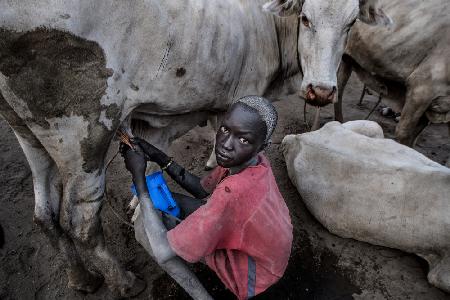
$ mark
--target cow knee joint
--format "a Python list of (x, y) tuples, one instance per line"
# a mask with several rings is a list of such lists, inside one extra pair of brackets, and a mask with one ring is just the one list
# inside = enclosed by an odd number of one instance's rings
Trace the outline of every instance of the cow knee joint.
[(60, 221), (60, 225), (64, 232), (73, 239), (77, 243), (84, 247), (90, 248), (94, 248), (98, 243), (98, 237), (102, 236), (102, 232), (101, 223), (98, 217), (90, 220), (79, 220), (76, 215), (72, 216), (71, 215), (71, 219), (67, 218), (62, 218)]
[(79, 224), (75, 226), (71, 226), (71, 228), (67, 232), (72, 238), (73, 240), (77, 242), (82, 246), (88, 248), (94, 248), (98, 246), (99, 242), (99, 237), (102, 237), (102, 230), (100, 222), (94, 222), (94, 223), (82, 225)]
[(51, 209), (48, 205), (42, 205), (36, 204), (34, 211), (33, 222), (42, 228), (46, 230), (48, 229), (52, 229), (55, 225), (55, 217)]

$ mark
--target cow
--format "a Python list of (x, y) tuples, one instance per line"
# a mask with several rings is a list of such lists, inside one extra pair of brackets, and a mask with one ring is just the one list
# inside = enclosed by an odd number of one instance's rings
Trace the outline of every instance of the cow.
[[(33, 176), (35, 199), (34, 221), (39, 224), (54, 245), (63, 255), (67, 264), (68, 287), (93, 293), (104, 279), (111, 290), (121, 296), (131, 296), (140, 292), (145, 286), (135, 275), (125, 270), (106, 247), (99, 218), (105, 191), (105, 156), (117, 129), (123, 123), (146, 122), (148, 140), (165, 151), (171, 141), (214, 114), (225, 111), (234, 99), (250, 94), (272, 96), (282, 91), (297, 92), (300, 86), (301, 76), (296, 46), (298, 37), (296, 16), (281, 21), (261, 11), (262, 1), (152, 0), (121, 1), (117, 0), (63, 0), (0, 0), (0, 113), (13, 130), (28, 160)], [(101, 274), (87, 270), (80, 256), (91, 261)]]
[[(342, 122), (342, 97), (344, 88), (353, 69), (366, 85), (379, 93), (385, 98), (391, 98), (402, 106), (401, 117), (396, 129), (396, 139), (402, 144), (413, 146), (417, 136), (430, 122), (443, 123), (450, 121), (450, 17), (450, 6), (447, 0), (433, 0), (429, 1), (413, 0), (408, 1), (394, 0), (345, 0), (322, 1), (304, 0), (274, 0), (268, 10), (279, 15), (299, 14), (301, 20), (299, 44), (299, 50), (304, 77), (302, 84), (302, 90), (308, 103), (319, 106), (335, 103), (335, 118)], [(369, 26), (377, 24), (387, 26)], [(340, 94), (336, 100), (336, 93)]]
[(355, 239), (373, 244), (399, 249), (410, 253), (414, 253), (425, 259), (429, 263), (428, 281), (435, 286), (450, 293), (450, 169), (432, 161), (420, 153), (393, 140), (383, 138), (383, 130), (376, 122), (359, 120), (342, 124), (336, 121), (330, 122), (317, 131), (298, 135), (287, 135), (281, 142), (289, 176), (299, 192), (309, 211), (331, 232), (341, 237)]

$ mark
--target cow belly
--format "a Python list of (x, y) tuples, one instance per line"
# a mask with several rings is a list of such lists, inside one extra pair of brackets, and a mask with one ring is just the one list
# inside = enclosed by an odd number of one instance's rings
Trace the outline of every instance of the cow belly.
[(173, 115), (161, 116), (143, 113), (141, 110), (140, 112), (133, 112), (131, 125), (134, 136), (135, 135), (145, 139), (161, 149), (167, 149), (170, 142), (180, 137), (198, 125), (206, 124), (209, 114), (206, 112), (195, 112), (179, 115)]

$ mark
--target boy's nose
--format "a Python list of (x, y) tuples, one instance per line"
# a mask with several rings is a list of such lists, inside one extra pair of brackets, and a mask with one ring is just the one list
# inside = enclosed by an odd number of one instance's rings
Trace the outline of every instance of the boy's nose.
[(231, 137), (227, 137), (223, 144), (223, 147), (224, 149), (229, 151), (233, 149), (233, 146)]

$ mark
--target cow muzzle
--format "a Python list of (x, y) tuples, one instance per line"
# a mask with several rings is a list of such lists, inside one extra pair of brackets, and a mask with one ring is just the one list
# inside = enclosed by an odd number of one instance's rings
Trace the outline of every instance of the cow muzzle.
[(307, 87), (305, 95), (306, 102), (311, 105), (321, 107), (331, 104), (335, 102), (336, 92), (336, 88), (335, 86), (330, 88), (317, 85), (318, 86), (314, 86), (310, 83)]

